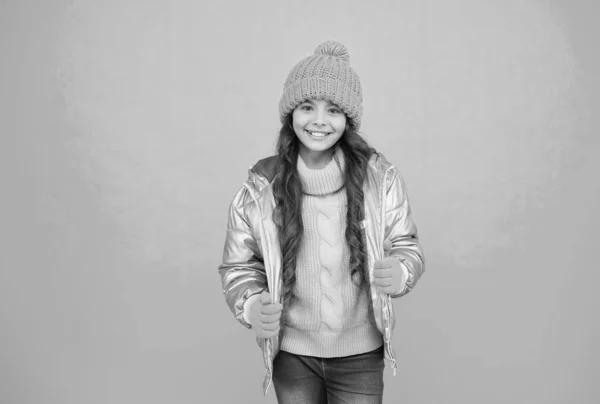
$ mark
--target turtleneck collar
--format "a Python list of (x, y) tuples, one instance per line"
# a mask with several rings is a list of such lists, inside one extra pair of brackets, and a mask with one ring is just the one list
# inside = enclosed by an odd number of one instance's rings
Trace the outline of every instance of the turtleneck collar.
[(312, 169), (308, 168), (300, 156), (298, 156), (297, 168), (302, 184), (304, 193), (310, 195), (322, 196), (334, 193), (340, 190), (344, 185), (344, 180), (345, 160), (342, 150), (338, 147), (334, 153), (329, 163), (321, 169)]

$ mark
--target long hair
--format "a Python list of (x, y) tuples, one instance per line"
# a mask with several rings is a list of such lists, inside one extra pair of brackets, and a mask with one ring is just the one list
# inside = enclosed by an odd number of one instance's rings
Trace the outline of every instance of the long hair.
[[(302, 207), (302, 184), (296, 167), (299, 150), (299, 141), (292, 127), (292, 113), (289, 113), (281, 127), (277, 143), (277, 174), (273, 181), (273, 192), (276, 205), (273, 216), (278, 232), (278, 238), (282, 255), (282, 301), (285, 308), (295, 298), (294, 289), (296, 281), (296, 270), (297, 256), (303, 236)], [(360, 287), (368, 281), (366, 245), (364, 232), (360, 225), (364, 217), (364, 202), (363, 183), (365, 179), (369, 155), (369, 147), (365, 140), (358, 134), (352, 122), (348, 119), (346, 129), (340, 139), (332, 148), (340, 147), (346, 160), (344, 177), (347, 196), (347, 214), (345, 238), (350, 250), (349, 264), (352, 280)]]

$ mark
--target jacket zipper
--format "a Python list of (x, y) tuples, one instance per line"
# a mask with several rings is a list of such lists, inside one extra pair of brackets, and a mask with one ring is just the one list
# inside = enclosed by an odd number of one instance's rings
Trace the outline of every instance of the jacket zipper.
[[(263, 389), (264, 395), (266, 395), (272, 380), (273, 364), (272, 360), (273, 344), (272, 338), (264, 338), (263, 357), (266, 367), (266, 373), (263, 382)], [(270, 257), (269, 244), (269, 240), (267, 232), (265, 230), (261, 207), (252, 189), (247, 184), (243, 184), (248, 190), (252, 198), (256, 205), (260, 218), (260, 226), (262, 234), (263, 246), (266, 253), (265, 256)]]
[[(381, 295), (383, 300), (382, 303), (384, 334), (384, 347), (391, 365), (393, 376), (395, 376), (397, 371), (397, 365), (393, 348), (392, 343), (391, 314), (390, 310), (391, 298), (388, 294)], [(382, 249), (385, 235), (385, 202), (387, 178), (388, 172), (393, 168), (391, 167), (384, 172), (382, 187), (381, 212), (380, 226), (381, 242)]]

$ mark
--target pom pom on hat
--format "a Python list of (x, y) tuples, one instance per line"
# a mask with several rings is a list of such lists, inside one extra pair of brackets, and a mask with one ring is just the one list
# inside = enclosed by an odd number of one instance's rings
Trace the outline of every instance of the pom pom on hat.
[(311, 98), (328, 100), (340, 107), (351, 120), (356, 130), (360, 127), (362, 115), (362, 88), (358, 75), (351, 66), (349, 61), (350, 57), (348, 50), (344, 45), (337, 41), (329, 40), (318, 45), (313, 54), (302, 59), (293, 67), (285, 81), (282, 95), (279, 104), (279, 113), (281, 122), (285, 123), (286, 118), (301, 102)]
[(325, 42), (324, 42), (317, 47), (314, 52), (315, 55), (328, 55), (333, 56), (346, 61), (349, 62), (350, 55), (346, 47), (342, 44), (336, 41), (330, 40)]

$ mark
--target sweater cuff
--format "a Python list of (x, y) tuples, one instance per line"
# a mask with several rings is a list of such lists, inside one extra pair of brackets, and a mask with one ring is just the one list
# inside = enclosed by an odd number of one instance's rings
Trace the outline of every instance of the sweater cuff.
[(251, 306), (255, 301), (260, 299), (260, 294), (256, 294), (251, 296), (244, 302), (243, 309), (242, 317), (251, 327), (252, 329), (252, 325), (250, 322), (249, 315), (249, 311), (251, 307)]

